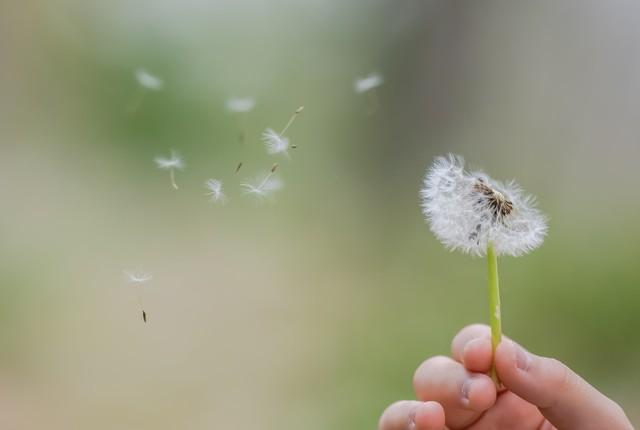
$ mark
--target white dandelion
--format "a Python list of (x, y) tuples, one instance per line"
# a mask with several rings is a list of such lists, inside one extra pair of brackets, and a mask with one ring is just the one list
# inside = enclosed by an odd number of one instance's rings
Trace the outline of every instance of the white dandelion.
[(159, 156), (154, 159), (156, 164), (157, 168), (170, 171), (170, 176), (171, 184), (174, 189), (178, 189), (175, 179), (175, 170), (181, 170), (185, 168), (185, 164), (181, 157), (175, 151), (171, 151), (171, 154), (169, 158)]
[(364, 93), (376, 88), (380, 86), (384, 82), (382, 76), (377, 73), (372, 73), (367, 76), (363, 78), (357, 78), (354, 82), (354, 88), (357, 93)]
[[(423, 212), (434, 234), (449, 250), (457, 250), (477, 256), (487, 256), (491, 332), (494, 351), (501, 339), (501, 319), (497, 257), (502, 255), (519, 256), (541, 246), (547, 231), (547, 219), (536, 207), (535, 198), (527, 194), (513, 181), (505, 183), (494, 180), (484, 173), (479, 171), (470, 172), (465, 170), (463, 157), (451, 155), (447, 157), (437, 157), (426, 175), (420, 193)], [(493, 366), (492, 373), (494, 380), (498, 383), (497, 375)]]
[(274, 164), (268, 174), (258, 179), (241, 184), (241, 186), (246, 194), (251, 194), (263, 199), (273, 192), (282, 188), (283, 184), (279, 178), (273, 177), (278, 165)]
[(157, 76), (152, 74), (143, 68), (140, 68), (135, 71), (135, 77), (137, 81), (140, 86), (147, 90), (156, 91), (162, 90), (164, 86), (164, 81)]
[(208, 190), (206, 194), (210, 197), (211, 201), (218, 203), (224, 204), (226, 202), (227, 198), (223, 190), (223, 185), (221, 180), (215, 179), (210, 179), (205, 182), (205, 186)]
[(263, 132), (262, 139), (264, 143), (268, 154), (274, 155), (275, 154), (283, 154), (288, 157), (290, 156), (288, 152), (289, 148), (293, 149), (297, 147), (296, 145), (291, 145), (289, 139), (284, 136), (286, 132), (293, 123), (299, 114), (304, 110), (304, 106), (299, 106), (294, 112), (283, 129), (278, 133), (269, 127)]
[(250, 111), (254, 108), (256, 104), (256, 99), (249, 97), (230, 97), (226, 102), (226, 109), (232, 112), (241, 113), (245, 113)]
[(542, 245), (547, 229), (545, 216), (535, 206), (535, 199), (531, 196), (525, 195), (522, 189), (513, 181), (503, 183), (492, 179), (482, 172), (465, 172), (463, 158), (451, 155), (447, 157), (438, 157), (426, 175), (421, 193), (423, 213), (429, 222), (431, 229), (436, 236), (448, 249), (461, 251), (478, 256), (484, 256), (490, 243), (493, 247), (496, 255), (520, 256)]
[(289, 158), (288, 150), (290, 145), (289, 139), (276, 132), (271, 128), (267, 128), (262, 136), (263, 141), (266, 147), (267, 153), (271, 155), (279, 154), (283, 154)]
[[(141, 286), (154, 278), (150, 273), (142, 271), (124, 271), (124, 274), (128, 282), (138, 286)], [(144, 307), (143, 303), (141, 290), (138, 287), (137, 294), (138, 300), (142, 316), (144, 323), (148, 322), (147, 321), (147, 314)]]

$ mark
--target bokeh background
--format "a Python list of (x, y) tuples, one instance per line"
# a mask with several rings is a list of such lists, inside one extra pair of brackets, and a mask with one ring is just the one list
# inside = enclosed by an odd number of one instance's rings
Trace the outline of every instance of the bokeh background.
[[(640, 225), (640, 4), (633, 1), (367, 1), (36, 0), (2, 2), (0, 9), (0, 425), (6, 429), (371, 429), (388, 403), (412, 397), (411, 377), (418, 364), (430, 355), (448, 353), (451, 336), (466, 323), (487, 321), (484, 260), (446, 252), (429, 231), (418, 208), (418, 190), (425, 170), (435, 156), (454, 151), (499, 179), (515, 178), (539, 200), (551, 223), (546, 244), (526, 257), (501, 259), (504, 330), (536, 352), (560, 358), (625, 407), (632, 420), (640, 421), (640, 334)], [(258, 137), (265, 127), (281, 128), (298, 105), (306, 107), (287, 134), (297, 146), (289, 160), (267, 156)], [(264, 203), (242, 194), (239, 184), (277, 161), (284, 188)], [(237, 118), (223, 108), (227, 97), (255, 96), (258, 105), (247, 117), (247, 146), (238, 145)], [(368, 114), (368, 98), (353, 92), (353, 79), (375, 70), (385, 75), (376, 113)], [(148, 93), (135, 113), (126, 110), (138, 91), (132, 72), (141, 66), (165, 80), (164, 91)], [(179, 191), (170, 188), (167, 172), (156, 170), (152, 159), (175, 149), (183, 155), (188, 167), (177, 175)], [(126, 282), (121, 271), (139, 267), (155, 275), (141, 293), (151, 322), (141, 322), (136, 288)], [(210, 176), (222, 179), (230, 201), (222, 207), (207, 201), (203, 184)], [(245, 167), (233, 173), (241, 157)]]

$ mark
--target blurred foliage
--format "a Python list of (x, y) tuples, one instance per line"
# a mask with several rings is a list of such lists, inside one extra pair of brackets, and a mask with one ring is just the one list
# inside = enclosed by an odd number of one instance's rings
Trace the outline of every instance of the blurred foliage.
[[(632, 53), (640, 38), (640, 7), (626, 2), (406, 2), (198, 2), (92, 2), (63, 0), (3, 4), (0, 25), (3, 57), (0, 143), (3, 213), (0, 282), (0, 385), (10, 398), (0, 397), (0, 420), (6, 428), (193, 428), (373, 428), (383, 408), (396, 399), (412, 398), (411, 377), (418, 364), (432, 354), (447, 354), (451, 338), (463, 325), (487, 320), (484, 261), (446, 252), (429, 231), (418, 209), (417, 194), (424, 171), (434, 156), (455, 151), (498, 178), (516, 178), (550, 216), (550, 235), (542, 248), (521, 259), (501, 259), (504, 331), (536, 352), (560, 358), (624, 406), (632, 418), (640, 419), (637, 370), (640, 242), (638, 188), (640, 86), (639, 59)], [(297, 147), (290, 160), (267, 157), (258, 137), (265, 127), (281, 128), (298, 105), (306, 107), (288, 134)], [(285, 186), (274, 199), (260, 203), (241, 193), (240, 182), (269, 169), (276, 160)], [(154, 281), (143, 293), (151, 324), (141, 324), (135, 291), (123, 280), (122, 270), (140, 266), (154, 273)], [(136, 113), (126, 112), (137, 91), (132, 71), (142, 66), (165, 79), (166, 90), (147, 94)], [(353, 79), (376, 70), (385, 76), (376, 113), (368, 116), (368, 101), (353, 92)], [(256, 96), (257, 108), (247, 115), (248, 141), (244, 149), (238, 142), (238, 118), (223, 109), (226, 98), (233, 96)], [(180, 191), (170, 190), (168, 175), (154, 168), (153, 157), (175, 148), (185, 157), (187, 169), (177, 174)], [(205, 201), (203, 182), (211, 176), (222, 178), (231, 202), (222, 208)], [(238, 174), (233, 171), (241, 158), (246, 164)]]

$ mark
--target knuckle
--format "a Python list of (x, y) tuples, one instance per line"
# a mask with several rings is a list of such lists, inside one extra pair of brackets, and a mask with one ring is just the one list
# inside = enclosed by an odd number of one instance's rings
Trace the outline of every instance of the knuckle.
[(416, 370), (413, 377), (413, 384), (415, 388), (421, 385), (432, 375), (436, 372), (444, 368), (450, 364), (451, 358), (441, 355), (431, 357), (423, 362)]
[(378, 430), (396, 430), (405, 427), (406, 421), (411, 411), (411, 402), (406, 400), (400, 400), (393, 403), (387, 407), (381, 416), (378, 422)]
[(484, 324), (475, 323), (466, 326), (459, 331), (458, 336), (463, 335), (471, 337), (477, 337), (485, 335), (490, 332), (490, 327)]
[(559, 390), (565, 390), (570, 389), (576, 386), (578, 382), (578, 379), (576, 375), (570, 368), (560, 361), (554, 358), (547, 358), (547, 365), (550, 370), (549, 373), (549, 384)]

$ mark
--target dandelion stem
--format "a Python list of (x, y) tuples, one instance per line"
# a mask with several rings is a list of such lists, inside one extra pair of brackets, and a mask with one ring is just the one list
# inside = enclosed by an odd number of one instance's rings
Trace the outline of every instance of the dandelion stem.
[[(495, 352), (497, 347), (501, 340), (501, 315), (500, 304), (499, 283), (497, 259), (494, 248), (493, 243), (489, 242), (487, 249), (488, 277), (488, 290), (490, 313), (490, 320), (492, 347), (495, 358)], [(500, 382), (496, 371), (494, 358), (491, 369), (491, 377), (498, 387)]]
[(304, 106), (300, 106), (293, 114), (290, 118), (288, 122), (281, 132), (278, 134), (281, 136), (285, 135), (284, 134), (292, 124), (296, 118), (299, 113), (304, 109)]
[(175, 177), (175, 172), (173, 168), (171, 169), (170, 170), (170, 176), (171, 184), (173, 187), (173, 188), (177, 190), (178, 189), (178, 185), (176, 184)]

